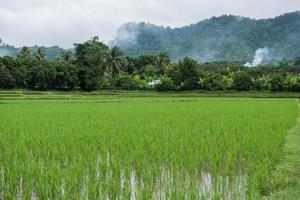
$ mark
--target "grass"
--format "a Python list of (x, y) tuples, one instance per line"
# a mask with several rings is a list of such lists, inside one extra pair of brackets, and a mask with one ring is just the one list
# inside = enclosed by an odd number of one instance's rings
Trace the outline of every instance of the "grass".
[[(283, 155), (279, 163), (276, 168), (273, 172), (268, 181), (267, 188), (270, 194), (264, 199), (269, 200), (275, 200), (279, 199), (294, 200), (298, 200), (300, 196), (300, 115), (297, 120), (296, 126), (291, 129), (286, 137), (285, 142), (285, 146), (283, 150)], [(300, 104), (299, 109), (300, 111)]]
[[(27, 199), (31, 197), (61, 199), (129, 199), (159, 199), (163, 198), (172, 199), (196, 198), (210, 199), (258, 199), (265, 192), (275, 188), (267, 188), (270, 175), (281, 157), (286, 131), (292, 127), (298, 114), (297, 103), (294, 99), (209, 98), (200, 98), (196, 95), (183, 96), (146, 94), (147, 98), (141, 94), (111, 95), (96, 94), (96, 98), (89, 98), (84, 95), (77, 98), (72, 98), (75, 94), (58, 94), (61, 98), (50, 99), (57, 94), (48, 94), (41, 93), (33, 100), (22, 93), (19, 97), (1, 97), (0, 110), (0, 199)], [(42, 100), (37, 97), (46, 96)]]
[(102, 90), (90, 92), (76, 91), (45, 91), (23, 90), (0, 90), (0, 99), (12, 100), (19, 99), (89, 99), (118, 98), (122, 98), (126, 97), (131, 98), (142, 98), (149, 97), (153, 98), (160, 97), (192, 97), (196, 98), (200, 97), (237, 98), (300, 98), (300, 93), (294, 92), (272, 92), (266, 91), (262, 92), (254, 91), (245, 92), (227, 91), (217, 91), (213, 92), (205, 91), (198, 91), (176, 92), (166, 92), (144, 91), (133, 91), (111, 90)]

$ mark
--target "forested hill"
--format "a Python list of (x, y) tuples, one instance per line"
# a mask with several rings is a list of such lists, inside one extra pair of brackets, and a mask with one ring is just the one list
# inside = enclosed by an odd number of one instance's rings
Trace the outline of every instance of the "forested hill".
[(191, 57), (199, 61), (216, 61), (220, 60), (235, 61), (241, 61), (252, 60), (255, 51), (259, 48), (269, 47), (269, 57), (273, 60), (288, 59), (300, 56), (300, 11), (282, 15), (274, 18), (257, 20), (238, 16), (226, 15), (219, 17), (213, 17), (195, 24), (179, 28), (162, 27), (147, 23), (128, 23), (119, 28), (114, 43), (119, 46), (128, 55), (133, 56), (164, 51), (168, 52), (173, 60), (177, 60), (186, 56)]
[[(45, 53), (46, 57), (50, 60), (52, 60), (57, 57), (62, 53), (64, 49), (61, 48), (57, 46), (49, 47), (45, 47), (33, 46), (29, 48), (31, 52), (35, 52), (38, 48), (41, 48), (44, 53)], [(1, 44), (3, 45), (0, 45), (0, 57), (8, 55), (12, 56), (16, 56), (20, 50), (20, 48), (17, 48), (13, 46), (4, 44), (5, 45)]]

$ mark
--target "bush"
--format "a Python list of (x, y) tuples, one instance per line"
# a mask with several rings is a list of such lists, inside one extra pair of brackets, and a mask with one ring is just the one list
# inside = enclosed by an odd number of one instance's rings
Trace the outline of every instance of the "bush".
[(131, 76), (125, 75), (127, 76), (121, 76), (116, 79), (114, 83), (114, 86), (120, 89), (129, 90), (135, 90), (140, 89), (140, 86), (144, 84), (143, 83), (139, 78), (138, 76)]
[(236, 74), (236, 75), (233, 80), (233, 89), (241, 91), (248, 91), (252, 89), (253, 89), (254, 83), (252, 78), (249, 74), (243, 73), (239, 73), (241, 74)]
[[(227, 89), (227, 87), (230, 87), (230, 83), (227, 83), (227, 78), (225, 81), (225, 77), (222, 75), (218, 73), (212, 73), (210, 74), (209, 74), (202, 79), (202, 83), (203, 89), (211, 91), (218, 91)], [(230, 81), (228, 78), (228, 82)]]
[(284, 79), (285, 79), (283, 75), (281, 74), (277, 74), (275, 75), (271, 78), (270, 85), (270, 89), (273, 91), (283, 91), (284, 89)]
[(268, 75), (264, 75), (260, 77), (259, 77), (254, 80), (254, 89), (257, 90), (269, 90), (270, 88), (270, 79)]
[(284, 90), (288, 91), (297, 92), (295, 91), (300, 91), (300, 80), (299, 76), (290, 74), (286, 76), (284, 80)]
[(160, 83), (158, 83), (155, 87), (156, 90), (159, 91), (167, 91), (174, 90), (175, 88), (173, 81), (170, 77), (166, 76), (163, 76), (162, 78), (161, 76)]
[(99, 89), (107, 89), (105, 90), (113, 89), (113, 85), (112, 85), (111, 81), (107, 80), (108, 79), (104, 79), (100, 81), (99, 85)]

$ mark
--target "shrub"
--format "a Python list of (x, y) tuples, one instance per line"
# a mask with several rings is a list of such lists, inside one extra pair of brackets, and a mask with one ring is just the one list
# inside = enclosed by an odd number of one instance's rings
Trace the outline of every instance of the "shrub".
[(294, 75), (290, 74), (286, 76), (284, 80), (284, 90), (289, 91), (300, 91), (300, 80), (299, 76)]
[(273, 91), (283, 91), (284, 89), (284, 76), (281, 74), (277, 74), (275, 75), (271, 78), (270, 85), (270, 89)]
[(155, 84), (155, 89), (158, 91), (167, 91), (174, 90), (175, 88), (173, 81), (170, 77), (166, 76), (162, 76), (164, 77), (161, 77), (160, 82), (160, 84), (159, 82), (156, 86)]
[(239, 73), (238, 75), (237, 73), (233, 80), (233, 89), (241, 91), (248, 91), (252, 89), (253, 89), (253, 80), (249, 74), (243, 73)]
[(215, 91), (224, 90), (228, 88), (226, 87), (230, 87), (229, 78), (227, 84), (227, 79), (222, 75), (218, 73), (211, 73), (204, 77), (202, 82), (203, 88), (203, 89), (211, 91)]
[(142, 81), (140, 80), (138, 76), (132, 76), (124, 75), (126, 76), (121, 76), (116, 79), (114, 83), (114, 86), (120, 89), (129, 90), (135, 90), (139, 89), (141, 85), (143, 85)]

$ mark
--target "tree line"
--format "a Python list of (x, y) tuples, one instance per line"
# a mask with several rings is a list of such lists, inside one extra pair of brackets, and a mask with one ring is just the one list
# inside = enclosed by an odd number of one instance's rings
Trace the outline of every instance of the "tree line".
[(69, 90), (80, 89), (89, 91), (99, 89), (147, 90), (170, 91), (200, 90), (215, 91), (220, 91), (235, 90), (240, 91), (259, 90), (282, 91), (291, 91), (300, 92), (300, 59), (289, 60), (248, 68), (244, 66), (243, 62), (221, 62), (199, 63), (192, 59), (187, 57), (177, 62), (171, 62), (170, 58), (167, 53), (163, 52), (153, 55), (143, 55), (136, 57), (132, 57), (124, 56), (120, 49), (116, 46), (110, 48), (102, 42), (100, 42), (97, 36), (83, 43), (74, 44), (74, 51), (65, 51), (57, 58), (53, 60), (48, 60), (45, 55), (42, 49), (38, 48), (33, 54), (28, 47), (23, 47), (16, 57), (6, 56), (0, 58), (0, 88), (6, 89), (21, 88), (43, 90)]

